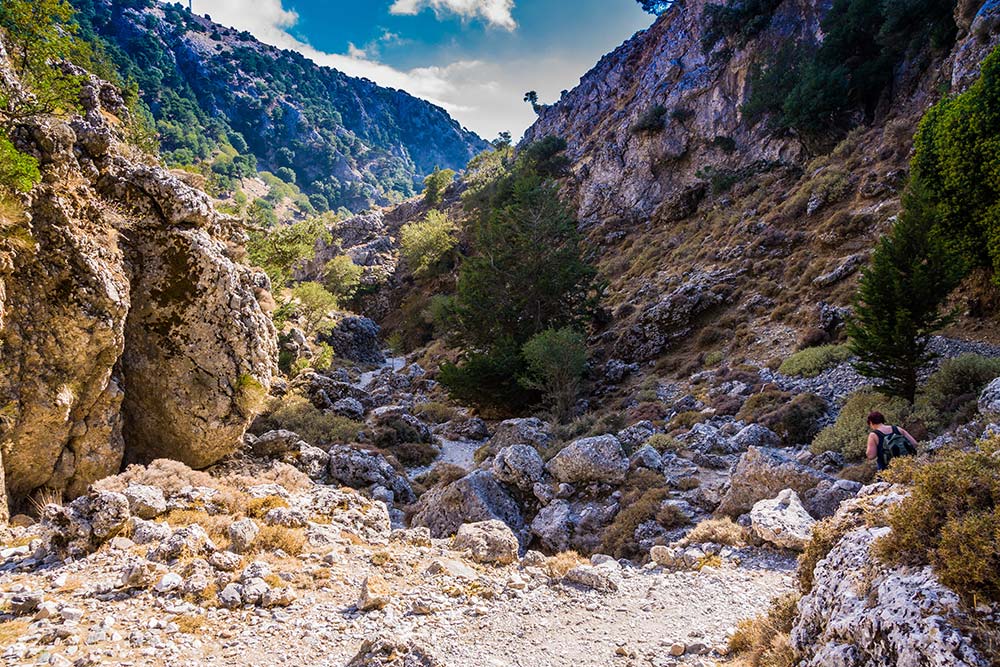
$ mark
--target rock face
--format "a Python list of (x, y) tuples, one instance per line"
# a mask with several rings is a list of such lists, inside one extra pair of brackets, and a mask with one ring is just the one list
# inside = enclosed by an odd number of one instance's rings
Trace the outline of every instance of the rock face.
[(799, 614), (791, 634), (792, 643), (800, 659), (797, 664), (807, 667), (859, 667), (877, 664), (964, 667), (985, 667), (989, 662), (972, 645), (967, 635), (956, 627), (952, 619), (962, 616), (958, 595), (939, 583), (929, 568), (889, 568), (879, 565), (871, 553), (872, 544), (890, 529), (861, 527), (847, 534), (823, 561), (816, 564), (814, 588), (798, 605)]
[[(122, 122), (129, 116), (116, 88), (90, 77), (80, 93), (86, 114), (67, 123), (47, 117), (28, 118), (12, 135), (18, 147), (39, 159), (43, 179), (27, 199), (25, 226), (35, 244), (29, 249), (0, 247), (0, 354), (5, 368), (0, 377), (0, 404), (7, 418), (0, 422), (9, 499), (13, 504), (43, 486), (79, 496), (92, 481), (117, 472), (125, 456), (130, 462), (168, 456), (201, 468), (236, 450), (257, 402), (267, 395), (276, 356), (275, 330), (257, 300), (270, 288), (265, 275), (238, 264), (236, 222), (215, 213), (206, 194), (191, 188), (121, 141)], [(0, 53), (0, 69), (7, 68), (5, 55)]]
[(1000, 378), (996, 378), (989, 383), (982, 391), (978, 400), (978, 408), (983, 414), (992, 415), (996, 415), (1000, 414)]
[(830, 476), (798, 463), (779, 450), (764, 448), (751, 447), (740, 459), (730, 481), (730, 488), (722, 499), (717, 511), (720, 514), (737, 517), (749, 511), (758, 501), (772, 498), (785, 489), (790, 489), (801, 495), (824, 481), (834, 481)]
[(792, 489), (786, 489), (771, 500), (762, 500), (756, 503), (750, 511), (751, 531), (756, 538), (783, 548), (800, 551), (804, 550), (810, 539), (815, 521), (803, 507), (797, 494)]
[(337, 356), (348, 360), (366, 363), (381, 363), (385, 361), (379, 340), (380, 327), (369, 318), (351, 316), (342, 318), (332, 330), (323, 333), (319, 338), (323, 342), (330, 344)]

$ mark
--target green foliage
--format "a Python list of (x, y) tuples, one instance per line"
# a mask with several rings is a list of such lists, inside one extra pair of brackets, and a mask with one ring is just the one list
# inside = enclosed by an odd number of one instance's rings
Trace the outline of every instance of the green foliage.
[(980, 78), (964, 93), (954, 98), (943, 100), (925, 114), (915, 140), (915, 155), (912, 167), (912, 180), (926, 195), (942, 234), (949, 245), (962, 255), (970, 266), (981, 266), (991, 268), (996, 276), (1000, 276), (1000, 182), (996, 176), (1000, 171), (1000, 152), (996, 148), (1000, 139), (1000, 49), (995, 49), (982, 63)]
[(795, 395), (775, 390), (770, 390), (754, 394), (748, 399), (738, 413), (736, 418), (749, 422), (759, 423), (771, 429), (781, 437), (786, 445), (794, 445), (807, 442), (817, 433), (819, 421), (826, 413), (828, 407), (824, 399), (814, 394), (806, 393)]
[(360, 287), (363, 268), (355, 264), (351, 258), (346, 255), (338, 255), (330, 260), (324, 268), (323, 279), (323, 285), (331, 293), (340, 300), (348, 300), (354, 297)]
[(703, 48), (707, 53), (722, 38), (733, 39), (738, 47), (743, 46), (766, 28), (770, 23), (774, 12), (780, 4), (780, 0), (728, 0), (723, 4), (709, 4), (705, 8), (702, 20), (704, 24)]
[(854, 305), (854, 314), (847, 326), (851, 350), (858, 358), (854, 365), (860, 373), (875, 380), (882, 392), (911, 401), (915, 398), (919, 374), (934, 358), (928, 347), (932, 335), (952, 320), (950, 315), (940, 313), (942, 304), (963, 274), (962, 263), (933, 232), (935, 212), (921, 191), (911, 189), (904, 199), (904, 209), (889, 235), (882, 238), (874, 253), (871, 265), (862, 272)]
[(822, 430), (812, 443), (811, 450), (817, 454), (827, 451), (834, 451), (842, 454), (850, 461), (865, 460), (868, 434), (867, 417), (870, 412), (875, 410), (882, 412), (889, 424), (903, 424), (913, 414), (910, 404), (904, 399), (897, 397), (889, 397), (869, 389), (862, 389), (851, 394), (844, 403), (835, 423)]
[[(889, 88), (898, 65), (916, 49), (950, 46), (955, 34), (954, 0), (835, 0), (822, 23), (824, 38), (818, 47), (805, 43), (785, 42), (751, 70), (751, 93), (744, 111), (752, 120), (766, 113), (774, 114), (774, 125), (796, 129), (807, 136), (822, 137), (838, 133), (853, 122), (854, 112), (859, 110), (870, 117), (883, 93)], [(757, 34), (778, 3), (771, 0), (735, 3), (736, 9), (752, 8), (759, 3), (764, 11), (756, 11), (753, 17), (726, 7), (716, 10), (706, 8), (706, 16), (720, 15), (715, 24), (722, 34), (739, 36), (744, 43), (746, 32)], [(716, 33), (708, 32), (712, 44)]]
[(787, 375), (795, 375), (805, 377), (816, 377), (824, 371), (836, 366), (850, 357), (851, 353), (849, 348), (844, 345), (828, 345), (816, 347), (807, 348), (796, 353), (786, 359), (778, 369), (780, 373)]
[(442, 170), (436, 167), (434, 171), (424, 179), (424, 188), (423, 197), (426, 204), (430, 206), (436, 206), (441, 202), (444, 192), (449, 185), (453, 182), (455, 175), (455, 171), (448, 169)]
[(630, 129), (633, 134), (651, 134), (661, 132), (664, 128), (667, 111), (664, 106), (658, 104), (651, 107), (641, 114)]
[(1000, 375), (1000, 359), (968, 354), (957, 358), (944, 360), (937, 371), (931, 375), (923, 386), (917, 403), (929, 417), (927, 427), (932, 430), (938, 430), (971, 421), (977, 410), (977, 400), (982, 389), (992, 380)]
[(337, 298), (317, 282), (302, 282), (292, 287), (292, 298), (297, 301), (296, 311), (303, 321), (304, 328), (307, 334), (315, 333), (321, 324), (330, 317), (331, 313), (338, 308)]
[[(325, 218), (312, 218), (295, 224), (270, 227), (259, 225), (248, 230), (249, 239), (247, 249), (250, 260), (254, 265), (264, 270), (268, 275), (274, 288), (278, 289), (286, 285), (291, 278), (292, 271), (299, 262), (310, 259), (314, 256), (316, 242), (321, 238), (329, 238)], [(259, 210), (267, 210), (265, 206), (261, 206)]]
[(318, 446), (356, 442), (360, 431), (364, 428), (363, 424), (338, 415), (325, 413), (316, 407), (306, 398), (297, 394), (290, 394), (280, 399), (273, 399), (264, 414), (254, 422), (252, 431), (259, 435), (271, 430), (286, 429), (294, 432), (311, 445)]
[(22, 193), (30, 191), (41, 179), (38, 162), (34, 157), (18, 151), (6, 136), (0, 133), (0, 189), (15, 193)]
[(585, 336), (567, 327), (560, 329), (548, 329), (537, 334), (524, 344), (522, 351), (527, 369), (520, 381), (524, 386), (541, 392), (556, 421), (565, 422), (572, 416), (580, 390), (582, 379), (587, 367), (587, 352)]
[(457, 225), (443, 212), (431, 210), (423, 221), (407, 223), (401, 229), (400, 243), (401, 253), (416, 276), (427, 276), (433, 274), (435, 270), (454, 249), (457, 244)]
[(911, 493), (888, 512), (888, 523), (892, 531), (876, 544), (876, 555), (885, 562), (906, 565), (932, 565), (939, 579), (969, 602), (1000, 602), (1000, 457), (992, 454), (998, 443), (983, 443), (981, 451), (968, 452), (952, 451), (930, 462), (902, 460), (892, 466), (889, 476), (891, 481), (911, 484)]
[(448, 327), (452, 340), (464, 350), (464, 361), (458, 366), (445, 366), (440, 380), (459, 398), (474, 399), (475, 404), (511, 409), (535, 398), (516, 381), (528, 370), (522, 348), (531, 338), (545, 330), (569, 328), (584, 332), (596, 311), (602, 289), (594, 268), (584, 259), (576, 223), (552, 180), (565, 171), (564, 140), (544, 140), (524, 148), (516, 161), (507, 160), (501, 150), (475, 167), (487, 170), (488, 179), (474, 174), (475, 191), (466, 201), (473, 218), (471, 229), (471, 254), (462, 261), (454, 297), (450, 302)]
[(79, 108), (78, 96), (83, 78), (63, 72), (57, 63), (64, 60), (86, 67), (92, 67), (92, 51), (88, 43), (79, 38), (72, 6), (64, 0), (4, 0), (0, 5), (0, 28), (3, 32), (10, 62), (16, 75), (32, 94), (30, 98), (14, 95), (8, 90), (0, 89), (0, 117), (5, 125), (27, 116), (42, 113), (67, 113)]
[(438, 402), (431, 401), (422, 403), (415, 404), (412, 411), (414, 415), (421, 417), (433, 423), (438, 424), (444, 423), (457, 418), (460, 416), (457, 410), (451, 406)]
[(660, 453), (673, 452), (683, 449), (685, 445), (674, 438), (662, 433), (656, 433), (649, 437), (644, 444), (648, 445), (656, 450)]

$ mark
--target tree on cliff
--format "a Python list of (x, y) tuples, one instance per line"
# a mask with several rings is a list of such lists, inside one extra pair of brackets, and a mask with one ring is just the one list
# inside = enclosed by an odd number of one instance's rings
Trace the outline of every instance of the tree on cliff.
[(669, 9), (674, 4), (674, 0), (636, 0), (642, 7), (642, 9), (652, 14), (660, 15)]

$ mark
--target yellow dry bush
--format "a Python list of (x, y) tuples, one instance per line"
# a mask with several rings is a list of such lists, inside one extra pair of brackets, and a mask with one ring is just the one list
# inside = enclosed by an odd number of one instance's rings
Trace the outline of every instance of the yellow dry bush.
[(708, 519), (700, 522), (681, 540), (681, 544), (685, 546), (692, 544), (712, 543), (730, 546), (744, 546), (746, 542), (745, 529), (728, 517), (717, 519)]
[(577, 552), (573, 550), (561, 552), (547, 559), (545, 566), (545, 570), (549, 576), (555, 579), (561, 579), (568, 572), (572, 569), (588, 562)]
[(253, 544), (254, 552), (276, 551), (280, 549), (290, 555), (300, 555), (305, 547), (306, 539), (303, 529), (296, 529), (280, 526), (263, 526)]

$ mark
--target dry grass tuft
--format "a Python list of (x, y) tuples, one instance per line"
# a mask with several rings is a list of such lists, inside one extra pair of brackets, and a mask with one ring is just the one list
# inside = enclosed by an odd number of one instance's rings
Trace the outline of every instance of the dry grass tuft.
[(729, 648), (737, 657), (736, 664), (740, 667), (792, 667), (795, 663), (795, 656), (789, 641), (789, 637), (796, 611), (796, 606), (800, 596), (794, 593), (789, 593), (775, 599), (767, 613), (752, 619), (741, 620), (729, 642)]
[(577, 552), (573, 550), (561, 552), (547, 559), (545, 567), (546, 572), (551, 578), (560, 579), (570, 570), (580, 565), (586, 564), (588, 561)]
[(22, 637), (27, 631), (29, 626), (29, 622), (25, 620), (11, 620), (13, 621), (0, 622), (0, 647), (5, 647), (9, 646)]
[(223, 549), (229, 545), (228, 528), (233, 521), (233, 517), (226, 515), (213, 515), (201, 510), (172, 510), (163, 519), (172, 527), (177, 527), (197, 524), (203, 528), (218, 548)]
[(305, 547), (306, 539), (304, 530), (297, 528), (289, 528), (281, 526), (263, 526), (253, 545), (254, 552), (275, 551), (279, 549), (290, 555), (300, 555)]
[(684, 546), (692, 544), (712, 543), (730, 546), (745, 546), (746, 542), (745, 530), (728, 517), (718, 519), (708, 519), (700, 522), (679, 542)]
[(288, 502), (279, 496), (272, 495), (259, 498), (253, 498), (247, 503), (246, 510), (246, 514), (251, 517), (257, 519), (263, 518), (270, 510), (280, 508), (289, 508)]
[(178, 627), (180, 632), (187, 634), (198, 634), (200, 630), (205, 624), (205, 619), (199, 616), (187, 615), (186, 614), (175, 617), (173, 621)]

